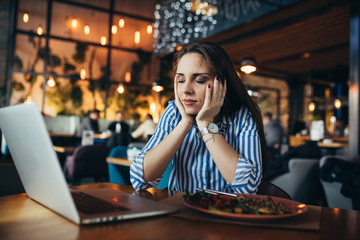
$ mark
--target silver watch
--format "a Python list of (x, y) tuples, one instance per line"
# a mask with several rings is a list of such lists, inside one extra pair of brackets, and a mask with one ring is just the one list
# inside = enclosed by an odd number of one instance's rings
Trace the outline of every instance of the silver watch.
[(208, 123), (210, 124), (206, 127), (200, 130), (202, 131), (200, 131), (202, 135), (203, 136), (210, 133), (215, 134), (217, 134), (219, 132), (219, 128), (218, 128), (217, 124), (213, 123)]

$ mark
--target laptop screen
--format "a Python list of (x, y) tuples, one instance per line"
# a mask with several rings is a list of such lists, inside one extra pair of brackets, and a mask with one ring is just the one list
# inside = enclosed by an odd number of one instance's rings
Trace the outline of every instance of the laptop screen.
[(35, 102), (30, 104), (21, 104), (0, 109), (0, 127), (3, 133), (11, 155), (16, 166), (18, 172), (27, 194), (27, 196), (75, 222), (81, 222), (73, 202), (66, 181), (56, 154), (53, 148), (51, 140), (46, 128), (45, 122)]

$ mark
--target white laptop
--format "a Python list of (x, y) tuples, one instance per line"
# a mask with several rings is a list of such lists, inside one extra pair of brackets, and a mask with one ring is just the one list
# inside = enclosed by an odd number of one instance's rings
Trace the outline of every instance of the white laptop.
[[(178, 209), (172, 206), (115, 190), (106, 188), (102, 189), (90, 189), (79, 191), (75, 191), (69, 189), (56, 154), (54, 150), (42, 116), (36, 104), (21, 104), (0, 109), (0, 127), (3, 133), (18, 172), (28, 197), (34, 200), (64, 217), (77, 224), (87, 224), (114, 221), (119, 221), (127, 219), (146, 217), (172, 213), (177, 211)], [(74, 202), (80, 196), (82, 198), (90, 198), (96, 202), (96, 206), (90, 208), (87, 203), (79, 204)], [(79, 196), (75, 199), (74, 195)]]

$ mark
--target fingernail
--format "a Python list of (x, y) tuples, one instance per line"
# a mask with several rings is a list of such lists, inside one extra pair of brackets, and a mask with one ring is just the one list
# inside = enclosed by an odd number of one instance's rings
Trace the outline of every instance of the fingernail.
[(210, 86), (212, 85), (208, 84), (208, 88), (212, 87)]

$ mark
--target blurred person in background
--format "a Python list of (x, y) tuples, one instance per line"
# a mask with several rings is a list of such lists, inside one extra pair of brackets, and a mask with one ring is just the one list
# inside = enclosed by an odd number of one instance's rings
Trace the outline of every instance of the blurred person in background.
[(81, 123), (77, 132), (77, 136), (82, 136), (82, 132), (85, 130), (91, 130), (95, 133), (99, 133), (99, 119), (100, 111), (95, 109), (91, 111), (90, 110), (89, 116), (83, 119)]
[(109, 129), (112, 133), (107, 143), (108, 148), (112, 148), (116, 146), (127, 146), (129, 143), (131, 138), (130, 133), (130, 128), (128, 124), (125, 121), (124, 115), (122, 111), (117, 111), (115, 121), (111, 123), (108, 127), (108, 131)]
[(281, 152), (281, 147), (284, 135), (284, 131), (282, 127), (278, 121), (273, 119), (272, 118), (272, 113), (270, 112), (266, 112), (263, 116), (263, 121), (265, 137), (268, 150), (272, 158), (280, 156)]
[(143, 141), (147, 141), (153, 134), (155, 130), (156, 126), (157, 125), (153, 122), (153, 118), (151, 114), (147, 114), (145, 118), (144, 122), (141, 123), (136, 130), (132, 132), (131, 136), (133, 139), (137, 139)]

